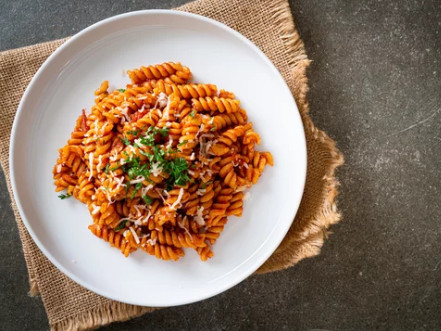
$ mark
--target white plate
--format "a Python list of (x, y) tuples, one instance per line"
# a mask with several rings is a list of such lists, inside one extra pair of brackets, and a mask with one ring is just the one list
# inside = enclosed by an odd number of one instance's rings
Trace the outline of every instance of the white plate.
[[(65, 274), (79, 284), (103, 296), (126, 303), (148, 306), (170, 306), (190, 303), (213, 296), (239, 283), (261, 266), (277, 247), (290, 227), (301, 200), (306, 174), (306, 150), (303, 126), (294, 99), (279, 72), (258, 48), (241, 35), (222, 24), (197, 15), (165, 10), (153, 10), (128, 13), (99, 22), (76, 35), (57, 50), (42, 66), (31, 82), (22, 99), (13, 125), (10, 151), (11, 181), (18, 208), (30, 234), (44, 254)], [(194, 81), (210, 83), (235, 93), (262, 139), (262, 145), (257, 149), (271, 151), (275, 161), (275, 167), (267, 167), (258, 184), (251, 189), (251, 200), (245, 202), (243, 218), (231, 218), (224, 232), (214, 246), (215, 257), (203, 264), (194, 251), (186, 250), (186, 256), (177, 262), (161, 261), (139, 250), (126, 259), (119, 251), (90, 233), (88, 229), (91, 219), (86, 206), (74, 199), (60, 200), (55, 192), (51, 172), (58, 156), (58, 149), (66, 143), (82, 108), (91, 108), (94, 98), (93, 92), (103, 80), (109, 80), (111, 89), (123, 87), (130, 81), (122, 72), (143, 65), (160, 63), (165, 61), (179, 61), (190, 67), (194, 75)]]

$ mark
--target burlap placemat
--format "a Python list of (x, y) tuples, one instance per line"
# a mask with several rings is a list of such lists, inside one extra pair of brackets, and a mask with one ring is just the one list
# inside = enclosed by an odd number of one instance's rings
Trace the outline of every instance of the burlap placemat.
[[(315, 127), (308, 114), (306, 69), (310, 62), (305, 53), (304, 46), (295, 27), (289, 6), (286, 0), (259, 0), (255, 1), (227, 0), (200, 0), (178, 8), (178, 10), (199, 14), (221, 22), (238, 31), (258, 46), (276, 66), (283, 76), (294, 96), (301, 114), (305, 129), (308, 155), (308, 165), (306, 185), (301, 205), (291, 228), (283, 241), (276, 251), (257, 272), (264, 273), (278, 270), (289, 267), (304, 258), (314, 256), (318, 254), (326, 236), (326, 229), (341, 219), (335, 204), (337, 192), (337, 182), (334, 176), (335, 169), (343, 163), (343, 158), (333, 142), (326, 134)], [(2, 120), (0, 124), (0, 159), (6, 178), (29, 272), (31, 291), (31, 295), (40, 294), (46, 310), (52, 330), (81, 330), (95, 328), (116, 321), (126, 320), (154, 310), (154, 308), (135, 306), (112, 301), (89, 291), (70, 280), (50, 263), (37, 247), (29, 235), (20, 217), (13, 199), (9, 175), (9, 142), (11, 129), (16, 110), (21, 97), (34, 74), (50, 54), (67, 39), (63, 39), (0, 53), (0, 112)]]

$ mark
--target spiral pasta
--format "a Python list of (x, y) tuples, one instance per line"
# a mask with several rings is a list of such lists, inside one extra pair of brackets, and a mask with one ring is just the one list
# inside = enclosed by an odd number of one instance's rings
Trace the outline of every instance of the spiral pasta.
[(73, 196), (87, 206), (93, 222), (89, 227), (92, 233), (118, 249), (126, 256), (139, 249), (162, 260), (177, 260), (184, 256), (184, 249), (195, 249), (203, 262), (215, 256), (212, 248), (226, 226), (229, 216), (242, 216), (244, 201), (249, 195), (245, 190), (256, 184), (267, 165), (274, 166), (274, 161), (270, 152), (255, 151), (255, 146), (261, 144), (261, 137), (254, 131), (246, 113), (233, 93), (223, 90), (218, 91), (216, 85), (191, 83), (191, 70), (179, 63), (167, 62), (126, 71), (132, 82), (123, 89), (109, 91), (109, 82), (105, 80), (95, 92), (95, 102), (88, 114), (83, 110), (66, 145), (59, 150), (59, 157), (52, 171), (56, 192), (67, 191), (59, 198), (64, 199)]

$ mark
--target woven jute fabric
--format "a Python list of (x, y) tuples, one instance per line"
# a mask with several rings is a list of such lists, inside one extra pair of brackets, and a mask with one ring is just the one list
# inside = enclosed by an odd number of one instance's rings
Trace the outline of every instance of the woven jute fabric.
[[(284, 78), (295, 98), (304, 124), (307, 147), (308, 164), (306, 184), (301, 204), (290, 230), (277, 250), (257, 272), (266, 273), (290, 267), (302, 259), (314, 256), (318, 254), (326, 236), (328, 227), (341, 219), (335, 204), (338, 183), (335, 178), (335, 169), (343, 163), (343, 158), (333, 142), (326, 134), (315, 127), (308, 114), (309, 108), (306, 96), (308, 89), (306, 70), (310, 62), (306, 55), (303, 43), (296, 30), (288, 3), (284, 0), (200, 0), (176, 9), (205, 16), (223, 23), (241, 33), (259, 47), (276, 66)], [(0, 159), (6, 178), (29, 272), (31, 295), (40, 294), (46, 310), (52, 330), (83, 330), (92, 329), (116, 321), (123, 321), (148, 312), (152, 312), (155, 308), (134, 306), (113, 301), (95, 294), (73, 282), (52, 265), (36, 246), (27, 231), (17, 210), (11, 191), (9, 164), (9, 143), (12, 124), (20, 99), (34, 74), (51, 53), (67, 40), (63, 39), (0, 53), (0, 111), (2, 120), (0, 122)]]

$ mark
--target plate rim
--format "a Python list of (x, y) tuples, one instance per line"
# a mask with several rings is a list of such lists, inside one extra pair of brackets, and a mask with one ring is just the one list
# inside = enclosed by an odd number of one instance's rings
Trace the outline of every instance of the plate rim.
[[(10, 137), (9, 160), (10, 179), (14, 200), (23, 223), (34, 242), (49, 261), (59, 270), (70, 279), (79, 285), (97, 294), (115, 301), (142, 306), (171, 307), (197, 302), (213, 297), (233, 287), (246, 279), (264, 264), (278, 248), (291, 227), (300, 206), (306, 182), (307, 168), (307, 150), (305, 132), (305, 128), (295, 99), (282, 75), (261, 49), (239, 32), (222, 23), (212, 19), (196, 14), (168, 9), (151, 9), (128, 12), (110, 17), (95, 23), (75, 34), (59, 47), (45, 60), (29, 83), (21, 99), (14, 118)], [(25, 216), (19, 197), (15, 176), (14, 148), (17, 142), (17, 128), (24, 111), (25, 102), (38, 79), (55, 58), (75, 41), (102, 25), (136, 15), (147, 16), (157, 14), (184, 16), (213, 25), (231, 34), (252, 49), (270, 68), (280, 81), (292, 100), (293, 112), (304, 131), (299, 136), (303, 139), (299, 144), (303, 149), (302, 166), (303, 172), (297, 174), (301, 191), (292, 202), (291, 221), (286, 223), (280, 231), (280, 238), (274, 241), (270, 248), (256, 259), (241, 277), (237, 277), (223, 286), (219, 286), (215, 290), (191, 300), (175, 299), (175, 304), (147, 304), (141, 301), (127, 300), (114, 296), (110, 293), (97, 289), (89, 283), (81, 279), (63, 267), (52, 254), (47, 251), (44, 244), (39, 240), (32, 227)], [(86, 48), (91, 44), (87, 44), (82, 49)]]

